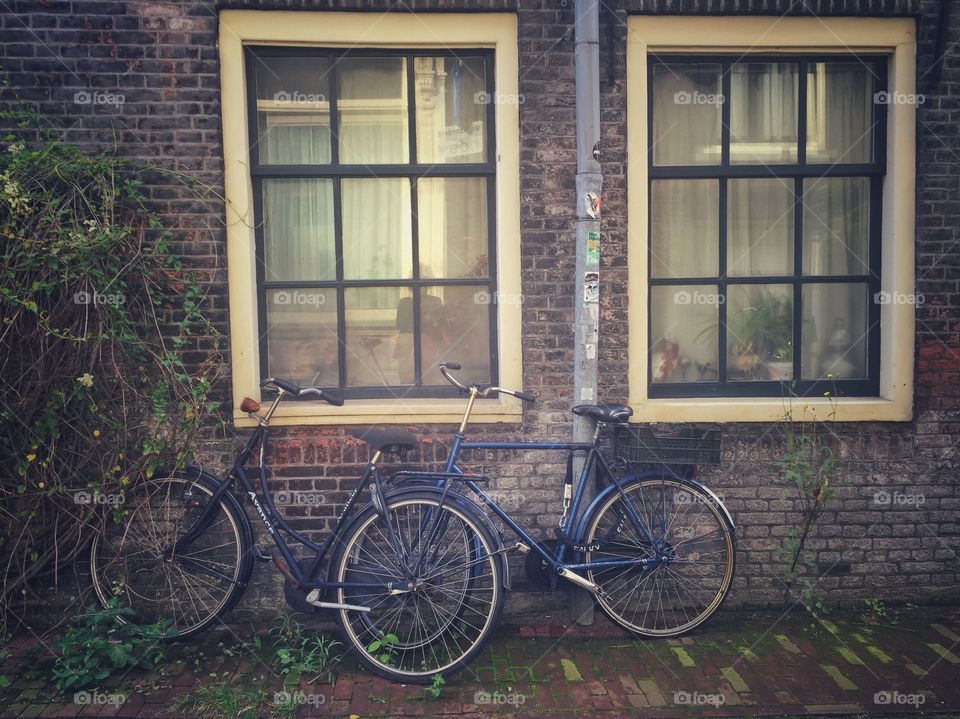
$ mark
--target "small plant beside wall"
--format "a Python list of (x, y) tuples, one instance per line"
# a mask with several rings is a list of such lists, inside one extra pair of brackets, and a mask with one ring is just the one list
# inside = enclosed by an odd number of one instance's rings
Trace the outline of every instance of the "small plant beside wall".
[(103, 607), (91, 606), (83, 613), (73, 618), (72, 624), (54, 646), (61, 652), (51, 671), (54, 686), (61, 691), (92, 688), (118, 671), (131, 668), (154, 669), (165, 657), (163, 639), (171, 635), (169, 619), (154, 624), (135, 628), (118, 620), (131, 610), (122, 608), (114, 598)]
[(836, 404), (830, 392), (825, 392), (829, 402), (829, 410), (823, 419), (817, 417), (815, 409), (804, 403), (802, 420), (794, 419), (792, 403), (785, 415), (782, 431), (784, 448), (782, 456), (775, 462), (781, 482), (787, 484), (782, 494), (783, 499), (793, 499), (799, 507), (798, 521), (790, 530), (778, 553), (785, 566), (782, 577), (784, 584), (783, 600), (786, 607), (793, 598), (803, 601), (806, 606), (823, 610), (823, 604), (818, 587), (818, 578), (809, 574), (816, 566), (808, 544), (815, 526), (823, 515), (836, 491), (832, 483), (836, 473), (836, 458), (829, 439), (830, 427), (836, 418)]

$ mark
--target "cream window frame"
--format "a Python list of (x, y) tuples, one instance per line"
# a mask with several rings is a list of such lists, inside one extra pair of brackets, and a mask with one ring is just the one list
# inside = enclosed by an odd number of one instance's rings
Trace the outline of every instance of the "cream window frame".
[[(234, 424), (245, 428), (256, 423), (238, 408), (244, 395), (261, 401), (259, 363), (252, 183), (249, 170), (249, 143), (244, 56), (245, 45), (388, 48), (492, 48), (495, 55), (495, 85), (498, 95), (519, 97), (518, 33), (516, 15), (503, 13), (455, 14), (428, 14), (256, 11), (221, 11), (219, 40), (225, 181), (229, 312)], [(518, 103), (498, 103), (495, 108), (496, 164), (496, 197), (497, 289), (500, 294), (520, 296), (519, 111)], [(352, 400), (337, 408), (321, 402), (285, 402), (274, 416), (274, 425), (402, 423), (442, 423), (459, 421), (465, 404), (461, 399), (416, 398)], [(511, 388), (521, 388), (521, 309), (518, 303), (497, 304), (499, 384)], [(522, 418), (521, 400), (503, 395), (496, 399), (479, 401), (471, 414), (474, 422), (516, 422)]]
[[(629, 400), (635, 411), (634, 422), (767, 422), (782, 419), (789, 405), (782, 398), (686, 398), (652, 399), (648, 396), (648, 347), (647, 289), (649, 276), (648, 243), (648, 114), (647, 61), (649, 55), (731, 53), (869, 53), (889, 55), (888, 93), (916, 94), (916, 25), (914, 19), (898, 18), (744, 17), (667, 17), (631, 16), (627, 24), (628, 265), (629, 304)], [(886, 292), (914, 294), (916, 105), (901, 103), (887, 106), (887, 174), (883, 181), (881, 286)], [(845, 397), (831, 405), (827, 398), (803, 399), (814, 412), (794, 412), (794, 419), (824, 418), (835, 407), (837, 421), (910, 421), (913, 413), (915, 320), (913, 304), (888, 304), (881, 306), (880, 397)]]

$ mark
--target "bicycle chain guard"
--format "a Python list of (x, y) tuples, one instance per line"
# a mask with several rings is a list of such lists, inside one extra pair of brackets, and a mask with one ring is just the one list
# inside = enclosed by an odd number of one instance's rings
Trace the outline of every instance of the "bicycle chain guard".
[[(284, 577), (284, 597), (288, 605), (296, 611), (306, 614), (311, 614), (317, 612), (318, 608), (310, 604), (306, 600), (306, 591), (302, 588), (294, 588), (289, 578)], [(310, 567), (313, 562), (313, 558), (306, 558), (297, 562), (297, 566), (299, 567), (303, 574), (307, 573)]]
[[(541, 587), (550, 588), (553, 580), (553, 574), (551, 568), (539, 553), (532, 549), (525, 555), (525, 570), (527, 578), (534, 584)], [(542, 543), (551, 555), (555, 553), (559, 545), (559, 540), (544, 540)]]

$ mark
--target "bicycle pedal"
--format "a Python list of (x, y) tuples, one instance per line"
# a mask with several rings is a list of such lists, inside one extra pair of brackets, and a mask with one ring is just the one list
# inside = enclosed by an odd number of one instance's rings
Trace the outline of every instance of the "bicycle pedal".
[(260, 545), (254, 545), (253, 550), (254, 558), (258, 561), (264, 562), (268, 562), (272, 560), (272, 556), (269, 548), (266, 548)]

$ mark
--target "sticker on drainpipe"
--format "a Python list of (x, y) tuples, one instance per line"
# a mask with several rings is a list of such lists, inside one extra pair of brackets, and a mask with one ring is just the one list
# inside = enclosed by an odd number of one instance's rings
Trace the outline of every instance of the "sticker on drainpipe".
[(600, 232), (595, 230), (591, 230), (587, 232), (587, 243), (586, 266), (589, 269), (598, 269), (600, 260)]
[(601, 197), (596, 193), (591, 191), (585, 192), (584, 201), (586, 214), (591, 218), (595, 219), (600, 215), (602, 202)]
[(599, 302), (599, 273), (595, 271), (587, 271), (584, 276), (583, 304), (595, 304)]

